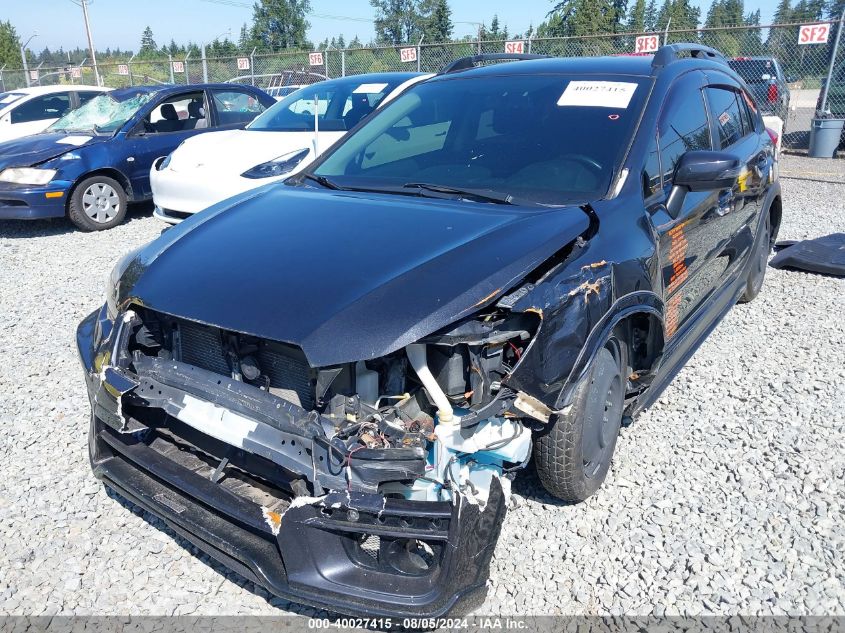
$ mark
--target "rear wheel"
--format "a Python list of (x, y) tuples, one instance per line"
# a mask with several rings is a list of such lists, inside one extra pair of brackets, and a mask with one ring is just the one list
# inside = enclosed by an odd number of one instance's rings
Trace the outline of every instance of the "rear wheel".
[(623, 416), (627, 363), (625, 349), (616, 339), (612, 339), (598, 353), (590, 369), (575, 391), (572, 404), (566, 412), (556, 416), (547, 432), (540, 436), (535, 443), (534, 459), (540, 481), (549, 493), (565, 501), (580, 503), (598, 490), (607, 475)]
[(68, 209), (69, 219), (80, 229), (84, 231), (95, 231), (109, 229), (121, 223), (125, 217), (127, 208), (127, 196), (121, 184), (115, 180), (105, 175), (94, 175), (84, 180), (78, 184), (72, 193)]
[(739, 300), (739, 303), (746, 303), (752, 301), (758, 295), (762, 288), (771, 249), (771, 221), (769, 213), (767, 209), (755, 253), (752, 256), (751, 268), (750, 268), (746, 282), (746, 287), (742, 295)]

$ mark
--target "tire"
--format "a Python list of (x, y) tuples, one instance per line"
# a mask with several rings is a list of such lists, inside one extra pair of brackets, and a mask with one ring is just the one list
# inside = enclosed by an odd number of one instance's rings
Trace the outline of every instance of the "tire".
[(759, 237), (755, 252), (752, 256), (751, 267), (749, 271), (744, 292), (738, 302), (741, 303), (748, 303), (757, 297), (762, 288), (771, 249), (771, 217), (768, 209), (761, 230), (763, 233)]
[(575, 390), (572, 403), (567, 412), (555, 417), (550, 428), (536, 439), (534, 451), (535, 466), (541, 483), (549, 493), (566, 502), (582, 502), (600, 488), (608, 472), (623, 416), (627, 366), (626, 349), (613, 338), (598, 353), (585, 377)]
[(89, 232), (109, 229), (120, 224), (124, 220), (127, 209), (127, 197), (123, 186), (115, 180), (105, 175), (95, 175), (81, 181), (72, 192), (68, 208), (68, 216), (72, 223), (83, 231)]

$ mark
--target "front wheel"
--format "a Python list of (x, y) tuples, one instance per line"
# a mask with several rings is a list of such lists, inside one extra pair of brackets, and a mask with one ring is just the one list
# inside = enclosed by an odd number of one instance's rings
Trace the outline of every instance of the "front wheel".
[(127, 208), (127, 196), (121, 184), (108, 176), (100, 175), (94, 175), (80, 182), (72, 193), (68, 209), (69, 219), (80, 229), (84, 231), (95, 231), (109, 229), (121, 223), (125, 217)]
[(602, 484), (608, 472), (623, 417), (627, 365), (626, 348), (615, 339), (611, 339), (606, 346), (599, 351), (590, 368), (575, 391), (572, 404), (565, 413), (558, 415), (550, 422), (551, 426), (535, 442), (534, 458), (537, 472), (541, 482), (548, 492), (566, 502), (580, 502), (595, 493)]

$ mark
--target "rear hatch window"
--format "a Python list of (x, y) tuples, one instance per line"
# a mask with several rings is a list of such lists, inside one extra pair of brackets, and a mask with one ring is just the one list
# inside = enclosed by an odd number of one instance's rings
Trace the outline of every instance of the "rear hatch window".
[(767, 83), (776, 78), (777, 70), (772, 60), (760, 59), (735, 59), (728, 62), (730, 67), (748, 84), (759, 83)]

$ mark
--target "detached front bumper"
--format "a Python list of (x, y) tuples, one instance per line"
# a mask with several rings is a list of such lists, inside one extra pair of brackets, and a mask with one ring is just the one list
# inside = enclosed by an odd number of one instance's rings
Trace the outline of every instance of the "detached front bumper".
[(71, 184), (63, 181), (55, 181), (42, 186), (26, 185), (15, 185), (7, 183), (0, 183), (0, 219), (39, 219), (57, 217), (63, 217), (65, 213), (66, 201), (70, 185)]
[[(162, 450), (164, 439), (151, 440), (157, 431), (138, 422), (103, 385), (103, 355), (97, 356), (97, 340), (110, 335), (110, 323), (103, 310), (86, 317), (77, 330), (77, 342), (93, 411), (89, 437), (90, 458), (94, 474), (125, 497), (166, 521), (172, 529), (221, 563), (282, 598), (343, 614), (399, 618), (456, 615), (468, 612), (483, 602), (490, 562), (505, 513), (505, 498), (497, 480), (493, 485), (484, 511), (460, 498), (457, 503), (416, 501), (388, 498), (378, 493), (336, 491), (318, 499), (296, 497), (271, 511), (185, 461), (191, 458), (168, 446)], [(249, 462), (237, 462), (240, 450), (205, 444), (203, 458), (208, 469), (217, 470), (225, 455), (240, 467)], [(420, 553), (407, 555), (410, 543), (425, 544), (424, 563)]]

